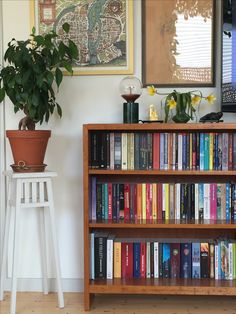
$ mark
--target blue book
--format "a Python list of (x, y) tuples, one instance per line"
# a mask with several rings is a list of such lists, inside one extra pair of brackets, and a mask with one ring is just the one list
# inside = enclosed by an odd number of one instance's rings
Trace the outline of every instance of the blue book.
[(160, 133), (160, 170), (164, 170), (164, 133)]
[(231, 196), (230, 189), (230, 183), (226, 183), (226, 196), (225, 194), (226, 200), (226, 220), (229, 221), (231, 217), (230, 204), (230, 194)]
[(135, 279), (136, 278), (140, 278), (140, 243), (138, 243), (134, 242), (133, 245), (133, 259), (134, 265), (133, 269), (134, 275), (133, 273)]
[(207, 133), (205, 133), (204, 138), (204, 170), (209, 170), (209, 134)]
[(180, 277), (185, 279), (193, 277), (191, 275), (191, 260), (192, 262), (191, 255), (191, 243), (181, 243), (181, 255), (180, 272)]
[(105, 216), (105, 220), (108, 220), (108, 184), (106, 183), (104, 183), (104, 193), (105, 197), (104, 202), (105, 215), (103, 216)]
[(199, 212), (198, 219), (203, 219), (204, 217), (204, 185), (203, 183), (199, 183), (198, 188), (199, 206), (198, 204)]
[(163, 249), (162, 266), (163, 274), (163, 278), (170, 278), (170, 264), (171, 266), (170, 261), (171, 261), (170, 258), (171, 257), (170, 254), (170, 243), (163, 243)]
[(200, 170), (204, 170), (204, 133), (200, 133), (200, 155), (199, 153), (200, 157)]
[(192, 278), (200, 278), (200, 243), (192, 243)]

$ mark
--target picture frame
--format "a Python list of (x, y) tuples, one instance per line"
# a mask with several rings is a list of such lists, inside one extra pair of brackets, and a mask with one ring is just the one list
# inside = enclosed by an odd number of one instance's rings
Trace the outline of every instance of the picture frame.
[(71, 25), (69, 35), (72, 40), (78, 43), (79, 58), (73, 68), (74, 75), (108, 75), (133, 74), (134, 63), (133, 58), (133, 0), (103, 0), (97, 3), (92, 0), (30, 0), (30, 18), (31, 30), (34, 25), (38, 34), (53, 29), (57, 30), (61, 27), (63, 23), (67, 22)]
[(180, 87), (206, 87), (215, 86), (215, 11), (216, 5), (215, 0), (207, 0), (203, 1), (191, 0), (160, 0), (156, 1), (148, 0), (142, 1), (142, 80), (144, 86), (153, 85), (156, 87), (169, 87), (173, 86)]

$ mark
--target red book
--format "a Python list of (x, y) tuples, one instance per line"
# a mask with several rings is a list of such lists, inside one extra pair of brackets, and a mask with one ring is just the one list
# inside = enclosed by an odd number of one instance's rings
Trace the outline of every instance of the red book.
[(154, 133), (153, 136), (153, 169), (159, 170), (160, 168), (160, 133)]
[(130, 219), (130, 206), (129, 199), (130, 189), (130, 185), (128, 184), (124, 184), (124, 219), (127, 223)]
[(170, 247), (171, 263), (171, 278), (180, 278), (180, 243), (170, 243)]
[(140, 245), (140, 278), (146, 278), (146, 244), (145, 242), (141, 242)]
[(134, 197), (133, 201), (134, 211), (134, 218), (136, 222), (137, 218), (137, 184), (134, 184), (134, 188), (133, 193), (134, 191), (133, 195), (134, 193), (133, 199)]
[(210, 186), (210, 219), (214, 219), (214, 221), (217, 217), (217, 184), (215, 183), (211, 183)]
[(146, 220), (151, 220), (152, 218), (152, 184), (150, 183), (146, 183)]
[(133, 243), (128, 243), (122, 242), (121, 245), (121, 261), (122, 265), (121, 266), (122, 274), (122, 278), (133, 278)]
[(162, 220), (162, 183), (158, 183), (157, 186), (157, 214), (158, 220)]
[(112, 220), (112, 183), (108, 183), (108, 220)]

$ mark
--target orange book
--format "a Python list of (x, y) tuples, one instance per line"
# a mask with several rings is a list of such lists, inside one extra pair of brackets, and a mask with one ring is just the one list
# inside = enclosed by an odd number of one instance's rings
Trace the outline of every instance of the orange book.
[(121, 242), (114, 242), (114, 278), (121, 278)]
[(137, 185), (137, 219), (140, 220), (142, 219), (142, 185), (143, 184), (139, 183)]

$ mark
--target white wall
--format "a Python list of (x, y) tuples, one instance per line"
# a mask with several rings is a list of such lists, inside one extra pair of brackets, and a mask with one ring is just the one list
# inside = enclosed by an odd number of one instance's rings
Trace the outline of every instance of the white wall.
[[(58, 101), (63, 109), (63, 120), (53, 117), (49, 124), (41, 128), (52, 129), (52, 137), (49, 143), (46, 160), (49, 169), (57, 171), (59, 176), (55, 180), (54, 188), (59, 246), (62, 272), (62, 277), (66, 279), (83, 279), (83, 207), (82, 182), (83, 178), (82, 171), (82, 124), (87, 123), (111, 123), (122, 122), (122, 100), (119, 94), (118, 86), (123, 76), (76, 76), (72, 77), (65, 77), (58, 95)], [(21, 228), (21, 250), (19, 276), (23, 278), (41, 278), (41, 273), (39, 249), (38, 226), (34, 211), (27, 210), (22, 214), (25, 226)], [(29, 17), (29, 0), (2, 0), (3, 7), (4, 43), (4, 49), (12, 37), (19, 39), (25, 39), (30, 32)], [(141, 78), (141, 0), (134, 0), (134, 74)], [(8, 99), (6, 101), (6, 112), (5, 117), (6, 129), (16, 129), (20, 115), (13, 115), (13, 107)], [(140, 118), (146, 119), (148, 105), (152, 103), (159, 104), (160, 110), (160, 98), (156, 96), (152, 98), (144, 92), (140, 99)], [(203, 105), (200, 115), (210, 111), (220, 110), (220, 99), (219, 88), (200, 88), (205, 95), (211, 92), (215, 93), (218, 99), (215, 106), (208, 107)], [(220, 87), (220, 33), (217, 37), (217, 86)], [(8, 168), (12, 161), (11, 153), (7, 142), (6, 164)], [(82, 288), (81, 282), (77, 280), (77, 289)], [(235, 115), (230, 114), (231, 121), (235, 121)], [(30, 281), (27, 281), (26, 289), (30, 289)], [(220, 22), (220, 16), (218, 16), (218, 25)], [(72, 289), (69, 283), (68, 290)], [(11, 249), (9, 255), (11, 261)]]

